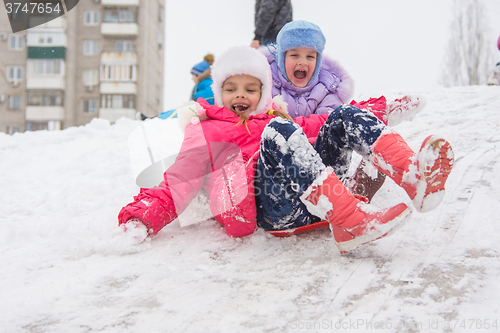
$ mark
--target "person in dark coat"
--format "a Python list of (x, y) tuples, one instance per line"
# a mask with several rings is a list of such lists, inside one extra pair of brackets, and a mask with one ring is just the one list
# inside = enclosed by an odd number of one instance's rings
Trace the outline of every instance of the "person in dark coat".
[(256, 0), (255, 7), (255, 37), (251, 44), (252, 48), (258, 48), (261, 46), (266, 46), (269, 44), (274, 44), (276, 41), (276, 37), (278, 33), (284, 25), (292, 20), (292, 15), (293, 11), (292, 9), (291, 0)]

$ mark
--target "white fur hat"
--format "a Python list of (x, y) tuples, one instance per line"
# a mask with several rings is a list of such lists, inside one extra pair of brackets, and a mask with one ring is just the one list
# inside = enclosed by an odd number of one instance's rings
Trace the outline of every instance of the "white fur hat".
[(261, 98), (255, 110), (252, 110), (250, 114), (259, 114), (264, 113), (272, 108), (272, 78), (269, 64), (264, 55), (260, 52), (248, 46), (237, 46), (229, 49), (216, 58), (212, 68), (213, 90), (216, 106), (223, 107), (222, 98), (222, 86), (226, 79), (234, 75), (250, 75), (260, 80), (262, 84), (261, 94)]

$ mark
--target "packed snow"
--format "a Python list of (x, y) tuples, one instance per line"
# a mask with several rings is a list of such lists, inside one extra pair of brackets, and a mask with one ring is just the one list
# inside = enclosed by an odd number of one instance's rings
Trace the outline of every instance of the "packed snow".
[[(394, 128), (418, 151), (421, 141), (430, 134), (442, 135), (452, 143), (456, 159), (443, 202), (437, 209), (425, 214), (414, 212), (412, 220), (391, 236), (372, 243), (345, 255), (340, 255), (327, 228), (286, 238), (277, 238), (261, 230), (248, 237), (231, 239), (215, 220), (197, 217), (196, 212), (204, 209), (201, 201), (189, 223), (174, 222), (143, 244), (127, 243), (117, 225), (117, 214), (139, 191), (134, 178), (151, 163), (147, 150), (142, 152), (130, 137), (139, 132), (142, 124), (160, 124), (166, 130), (149, 136), (153, 159), (157, 161), (176, 154), (183, 138), (176, 120), (155, 119), (142, 122), (122, 119), (111, 125), (103, 120), (95, 120), (85, 126), (54, 132), (30, 132), (9, 136), (0, 134), (0, 170), (2, 190), (0, 194), (0, 332), (319, 332), (323, 331), (396, 332), (500, 332), (500, 237), (497, 210), (500, 204), (500, 87), (477, 86), (445, 89), (439, 88), (420, 91), (390, 91), (388, 99), (411, 93), (423, 94), (428, 104), (411, 122), (404, 122)], [(372, 202), (381, 207), (411, 200), (389, 178)]]

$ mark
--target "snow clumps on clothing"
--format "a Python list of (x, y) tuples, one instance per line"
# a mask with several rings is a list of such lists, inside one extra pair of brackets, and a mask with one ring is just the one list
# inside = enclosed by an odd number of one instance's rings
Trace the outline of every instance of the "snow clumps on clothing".
[[(296, 130), (287, 139), (283, 135), (272, 126), (267, 126), (262, 135), (262, 139), (272, 140), (276, 142), (277, 146), (283, 155), (290, 154), (293, 165), (298, 166), (305, 172), (307, 172), (312, 175), (316, 175), (322, 172), (326, 168), (319, 154), (308, 141), (307, 137), (299, 125), (295, 123), (290, 123)], [(289, 124), (289, 121), (280, 117), (277, 117), (271, 120), (271, 123), (276, 122), (283, 124)]]
[(308, 85), (315, 80), (319, 73), (321, 66), (323, 53), (326, 40), (320, 28), (316, 24), (306, 21), (293, 21), (286, 24), (280, 31), (277, 37), (277, 56), (276, 56), (278, 67), (285, 78), (287, 78), (285, 67), (285, 54), (288, 50), (296, 48), (309, 48), (315, 50), (318, 54), (316, 66), (315, 70)]
[(229, 49), (219, 56), (215, 62), (212, 69), (213, 88), (216, 106), (223, 107), (222, 94), (222, 86), (227, 78), (236, 75), (250, 75), (260, 80), (262, 84), (260, 101), (255, 110), (252, 110), (251, 115), (261, 114), (266, 112), (272, 108), (272, 98), (271, 94), (272, 80), (270, 68), (265, 56), (260, 52), (248, 46), (237, 46)]

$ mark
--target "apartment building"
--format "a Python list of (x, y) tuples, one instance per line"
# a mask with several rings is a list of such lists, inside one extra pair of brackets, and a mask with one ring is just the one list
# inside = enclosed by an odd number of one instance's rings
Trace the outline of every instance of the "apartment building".
[(0, 132), (10, 133), (39, 130), (57, 130), (85, 124), (97, 117), (113, 122), (122, 117), (134, 119), (137, 112), (152, 116), (160, 114), (163, 110), (164, 14), (164, 0), (83, 0), (66, 14), (48, 22), (20, 32), (12, 33), (5, 7), (0, 5)]

